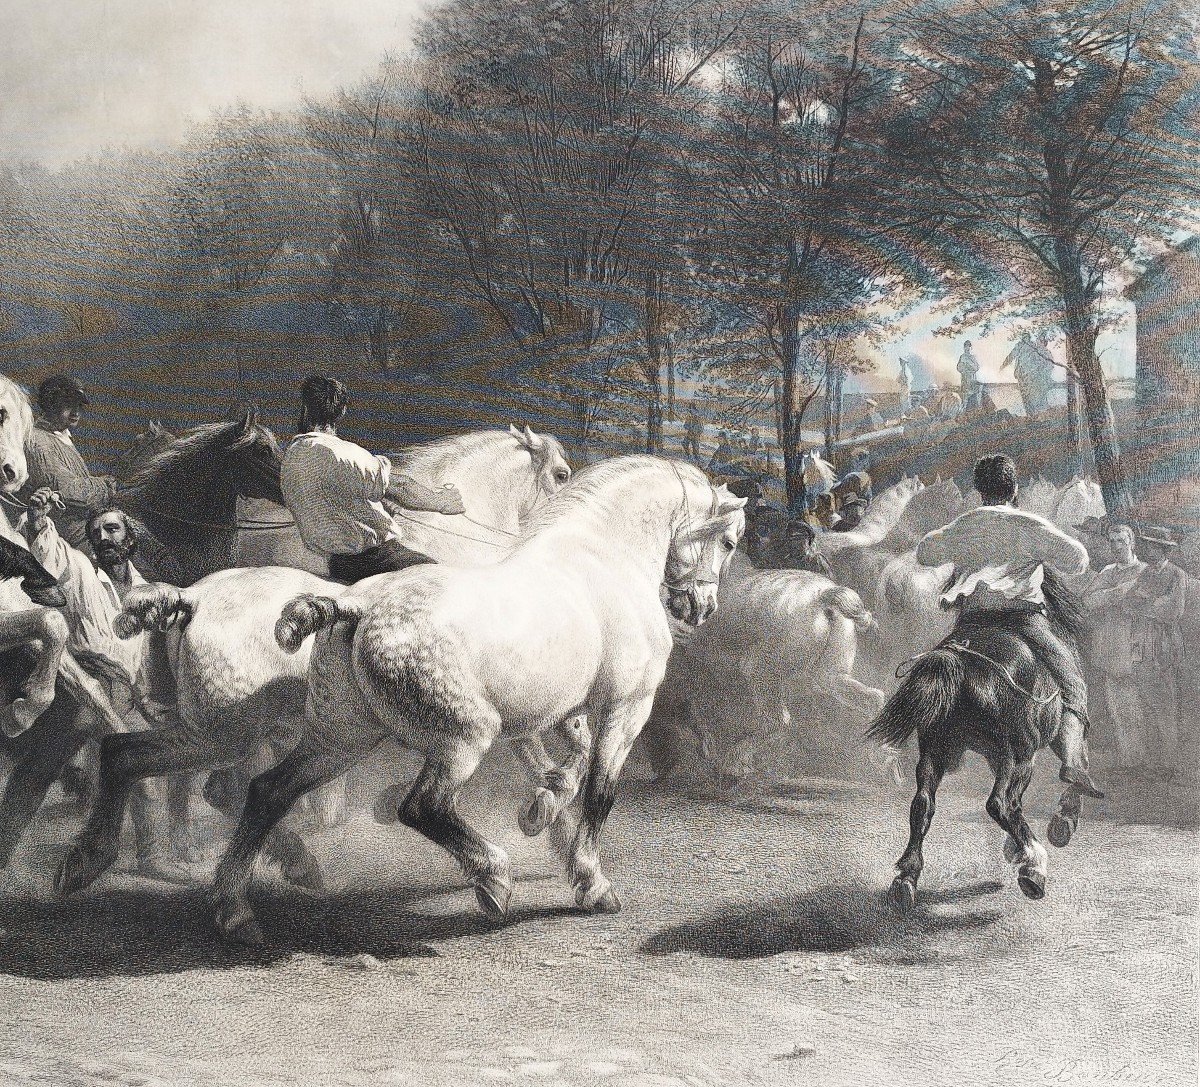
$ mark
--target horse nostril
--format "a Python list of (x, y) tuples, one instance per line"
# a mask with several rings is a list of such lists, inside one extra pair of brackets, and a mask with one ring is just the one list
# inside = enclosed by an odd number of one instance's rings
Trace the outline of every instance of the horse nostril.
[(6, 482), (11, 483), (15, 481), (17, 477), (16, 469), (9, 463), (4, 463), (2, 467), (3, 476)]

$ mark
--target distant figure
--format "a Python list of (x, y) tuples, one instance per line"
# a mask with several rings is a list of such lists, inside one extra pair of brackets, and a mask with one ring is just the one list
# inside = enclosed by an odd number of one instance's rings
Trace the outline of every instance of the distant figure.
[(841, 518), (836, 510), (832, 493), (819, 493), (814, 497), (810, 523), (815, 520), (817, 527), (827, 530), (837, 530), (837, 526), (841, 523)]
[(755, 567), (761, 569), (775, 569), (784, 566), (783, 538), (787, 518), (784, 512), (764, 504), (758, 507), (747, 535), (747, 553)]
[(908, 415), (912, 410), (912, 400), (911, 396), (912, 378), (909, 361), (903, 357), (898, 360), (898, 372), (897, 382), (898, 388), (898, 403), (899, 413), (902, 417)]
[(30, 495), (44, 487), (58, 493), (64, 508), (50, 507), (48, 514), (58, 532), (70, 546), (82, 548), (87, 546), (86, 523), (89, 510), (113, 505), (117, 489), (116, 481), (111, 476), (93, 476), (76, 447), (71, 432), (80, 422), (89, 401), (79, 383), (68, 375), (55, 375), (42, 382), (37, 394), (39, 414), (25, 448), (29, 477), (21, 492), (22, 499), (27, 501)]
[(1103, 677), (1104, 702), (1114, 731), (1117, 769), (1129, 771), (1143, 769), (1146, 759), (1145, 723), (1139, 681), (1140, 663), (1135, 657), (1133, 645), (1134, 617), (1128, 596), (1147, 566), (1134, 555), (1134, 531), (1123, 523), (1109, 526), (1107, 536), (1115, 560), (1097, 573), (1081, 597), (1081, 604), (1091, 617), (1091, 661)]
[(865, 412), (857, 428), (857, 433), (868, 434), (883, 429), (884, 421), (877, 409), (879, 404), (873, 399), (867, 398), (863, 403)]
[(783, 565), (788, 568), (808, 571), (832, 579), (832, 573), (826, 558), (814, 550), (816, 534), (813, 527), (800, 518), (794, 518), (787, 524), (783, 552)]
[(1001, 365), (1001, 369), (1013, 367), (1026, 415), (1034, 416), (1047, 411), (1050, 391), (1053, 385), (1053, 361), (1045, 349), (1044, 337), (1035, 342), (1027, 330)]
[(1187, 574), (1169, 560), (1178, 545), (1164, 528), (1146, 528), (1137, 537), (1138, 555), (1147, 564), (1126, 598), (1133, 617), (1133, 656), (1137, 662), (1142, 693), (1143, 716), (1147, 726), (1149, 767), (1166, 778), (1173, 776), (1179, 769), (1181, 703), (1179, 685), (1179, 670), (1183, 660), (1182, 634), (1180, 624), (1185, 612), (1187, 592)]
[(840, 517), (836, 524), (831, 526), (832, 531), (847, 532), (855, 530), (859, 525), (868, 506), (867, 500), (856, 494), (851, 494), (843, 503), (839, 511)]
[(850, 497), (857, 496), (869, 504), (873, 497), (872, 482), (869, 474), (861, 469), (849, 473), (836, 484), (832, 492), (842, 507)]
[(734, 459), (735, 455), (731, 440), (729, 431), (723, 428), (718, 431), (718, 441), (717, 446), (708, 464), (707, 469), (708, 474), (716, 476), (730, 475), (734, 467)]
[(972, 342), (968, 340), (964, 344), (964, 349), (956, 365), (961, 378), (960, 389), (964, 411), (978, 406), (980, 391), (980, 386), (978, 378), (980, 367), (979, 363), (973, 352)]
[(911, 444), (922, 441), (928, 434), (931, 418), (929, 410), (925, 405), (919, 405), (912, 411), (904, 422), (903, 429), (905, 440)]
[(454, 515), (465, 511), (457, 489), (449, 485), (436, 492), (407, 477), (393, 476), (391, 462), (337, 436), (336, 427), (348, 409), (347, 386), (333, 378), (311, 376), (302, 384), (299, 432), (286, 450), (281, 470), (281, 491), (305, 544), (311, 551), (328, 559), (331, 578), (351, 585), (366, 577), (433, 561), (403, 544), (403, 529), (383, 505), (385, 497), (406, 509)]
[(700, 416), (697, 404), (693, 401), (685, 426), (683, 449), (684, 455), (699, 467), (701, 463), (701, 445), (704, 435), (704, 422)]

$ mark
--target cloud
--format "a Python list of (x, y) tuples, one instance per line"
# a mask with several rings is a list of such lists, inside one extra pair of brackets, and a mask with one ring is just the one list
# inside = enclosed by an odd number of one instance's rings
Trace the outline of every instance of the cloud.
[(191, 121), (202, 120), (240, 99), (260, 108), (287, 107), (308, 94), (317, 97), (369, 74), (383, 53), (407, 47), (412, 20), (424, 7), (416, 0), (26, 0), (4, 0), (0, 44), (0, 153), (10, 159), (26, 159), (56, 166), (112, 146), (154, 147), (180, 140)]

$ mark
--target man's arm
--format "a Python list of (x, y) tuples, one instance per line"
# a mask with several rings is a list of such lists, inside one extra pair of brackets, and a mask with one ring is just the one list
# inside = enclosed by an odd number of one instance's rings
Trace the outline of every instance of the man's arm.
[(26, 447), (26, 455), (31, 477), (38, 481), (39, 485), (52, 488), (66, 504), (88, 509), (109, 504), (116, 494), (116, 483), (111, 477), (82, 474), (69, 470), (66, 464), (40, 443), (30, 442)]
[(393, 476), (386, 495), (405, 509), (416, 511), (435, 512), (447, 515), (462, 514), (465, 510), (459, 491), (449, 483), (439, 490), (427, 487), (407, 476)]

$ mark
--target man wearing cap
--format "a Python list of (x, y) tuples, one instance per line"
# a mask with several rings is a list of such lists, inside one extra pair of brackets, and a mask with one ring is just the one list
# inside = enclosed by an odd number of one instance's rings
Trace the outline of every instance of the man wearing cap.
[(823, 576), (833, 580), (833, 576), (827, 560), (818, 552), (814, 550), (816, 534), (813, 528), (801, 518), (794, 518), (787, 524), (784, 547), (784, 567), (791, 569), (802, 570)]
[(848, 532), (857, 529), (868, 506), (867, 500), (857, 494), (852, 493), (842, 504), (840, 510), (840, 519), (831, 526), (831, 530), (837, 532)]
[(87, 544), (86, 528), (87, 514), (92, 509), (113, 505), (118, 486), (111, 476), (93, 476), (75, 446), (71, 431), (78, 425), (89, 402), (80, 384), (68, 375), (55, 375), (42, 382), (37, 393), (39, 415), (27, 439), (25, 449), (29, 477), (21, 493), (23, 500), (45, 487), (57, 493), (62, 499), (63, 509), (53, 508), (48, 512), (60, 535), (72, 546), (82, 548)]

